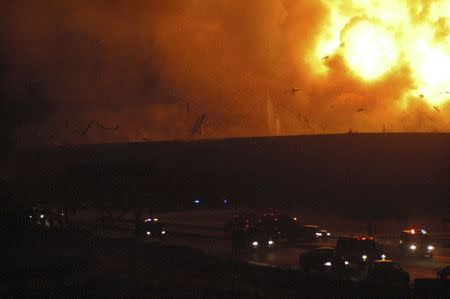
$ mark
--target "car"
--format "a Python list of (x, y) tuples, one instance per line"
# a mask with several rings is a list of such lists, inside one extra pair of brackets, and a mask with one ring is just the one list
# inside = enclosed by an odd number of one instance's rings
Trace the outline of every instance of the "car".
[(404, 271), (400, 265), (391, 260), (385, 259), (383, 260), (376, 260), (369, 266), (367, 274), (367, 281), (385, 286), (403, 287), (407, 288), (409, 285), (410, 275), (405, 271)]
[(448, 266), (438, 271), (437, 272), (437, 277), (443, 280), (447, 280), (450, 275), (450, 266)]
[(382, 260), (387, 259), (387, 254), (383, 250), (381, 246), (377, 243), (373, 237), (358, 236), (360, 237), (338, 237), (336, 245), (336, 251), (338, 255), (344, 258), (352, 263), (356, 265), (361, 269), (365, 268), (367, 265), (376, 260)]
[(300, 220), (298, 216), (292, 216), (275, 213), (265, 213), (257, 222), (258, 228), (264, 231), (269, 235), (273, 236), (278, 242), (287, 241), (291, 243), (295, 243), (298, 239), (300, 235), (301, 231)]
[(318, 226), (316, 225), (307, 224), (302, 227), (300, 234), (301, 239), (305, 241), (315, 241), (319, 240), (319, 237), (321, 237), (321, 234)]
[(267, 231), (262, 230), (257, 227), (253, 227), (245, 230), (237, 230), (232, 233), (232, 247), (236, 249), (253, 249), (251, 250), (260, 249), (269, 249), (275, 246), (276, 241), (274, 237), (266, 232)]
[(343, 274), (348, 267), (349, 267), (350, 263), (341, 257), (336, 254), (335, 248), (331, 247), (319, 247), (299, 256), (299, 268), (306, 273), (311, 275), (324, 274)]
[(47, 229), (55, 228), (59, 228), (63, 227), (65, 222), (64, 219), (64, 214), (61, 210), (55, 209), (46, 208), (38, 207), (33, 207), (29, 213), (27, 221), (28, 225), (29, 224), (33, 227), (37, 227)]
[(247, 213), (241, 213), (234, 215), (234, 216), (232, 220), (225, 224), (224, 229), (224, 233), (225, 237), (231, 238), (234, 233), (244, 232), (251, 229), (255, 227), (256, 223), (256, 218), (253, 214)]
[(135, 232), (138, 236), (142, 236), (148, 238), (157, 238), (163, 240), (165, 239), (167, 235), (167, 231), (164, 225), (160, 222), (158, 218), (147, 218), (146, 220), (137, 227), (135, 227)]
[(428, 231), (422, 228), (413, 228), (409, 229), (406, 229), (401, 232), (400, 237), (399, 243), (399, 247), (402, 253), (406, 256), (427, 257), (432, 258), (434, 254), (435, 248), (432, 241), (431, 237)]
[(321, 229), (316, 235), (318, 239), (323, 240), (321, 241), (326, 241), (331, 237), (331, 233), (328, 231), (324, 229)]

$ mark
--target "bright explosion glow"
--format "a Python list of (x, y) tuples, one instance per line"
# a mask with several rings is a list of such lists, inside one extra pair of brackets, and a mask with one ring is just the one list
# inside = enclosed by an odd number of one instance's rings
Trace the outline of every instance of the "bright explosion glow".
[(397, 62), (398, 56), (397, 47), (394, 39), (390, 32), (381, 27), (366, 21), (362, 21), (351, 27), (345, 35), (343, 48), (344, 52), (343, 55), (350, 69), (365, 79), (371, 80), (379, 77), (391, 69)]
[(450, 1), (440, 0), (431, 1), (377, 0), (329, 0), (324, 2), (329, 9), (330, 13), (329, 21), (321, 33), (314, 53), (313, 68), (326, 75), (328, 69), (320, 58), (338, 56), (342, 56), (348, 69), (363, 80), (368, 82), (382, 79), (395, 71), (397, 67), (406, 65), (411, 71), (412, 78), (415, 82), (415, 89), (409, 91), (409, 95), (419, 95), (430, 104), (437, 105), (450, 101)]

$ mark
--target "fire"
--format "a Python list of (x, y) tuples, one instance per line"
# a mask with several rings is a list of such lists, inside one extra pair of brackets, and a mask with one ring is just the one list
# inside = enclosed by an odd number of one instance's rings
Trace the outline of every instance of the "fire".
[(422, 98), (431, 105), (438, 105), (450, 101), (450, 1), (414, 1), (392, 0), (387, 1), (375, 0), (341, 0), (333, 1), (324, 1), (329, 10), (329, 18), (320, 35), (313, 56), (313, 68), (319, 70), (326, 75), (328, 69), (325, 63), (316, 58), (341, 56), (347, 68), (362, 80), (368, 82), (385, 79), (400, 66), (406, 66), (410, 71), (414, 86), (404, 97), (413, 96)]
[(381, 76), (392, 68), (397, 63), (398, 55), (398, 51), (396, 43), (391, 33), (380, 26), (366, 21), (362, 21), (351, 27), (345, 34), (343, 46), (344, 51), (343, 55), (347, 63), (349, 68), (365, 79), (369, 80), (377, 78)]

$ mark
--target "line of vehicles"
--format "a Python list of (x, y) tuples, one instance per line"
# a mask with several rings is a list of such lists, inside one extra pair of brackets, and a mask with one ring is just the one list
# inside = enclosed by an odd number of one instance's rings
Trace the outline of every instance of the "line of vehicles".
[[(292, 245), (316, 243), (311, 250), (299, 256), (298, 265), (303, 272), (311, 276), (322, 275), (339, 279), (352, 278), (355, 274), (364, 275), (369, 281), (405, 286), (409, 284), (409, 274), (390, 258), (379, 243), (371, 236), (346, 237), (342, 236), (338, 237), (334, 236), (327, 230), (311, 224), (302, 224), (300, 217), (268, 212), (259, 217), (249, 213), (240, 213), (224, 226), (225, 236), (231, 239), (233, 250), (248, 250), (269, 249), (283, 244)], [(422, 228), (412, 228), (401, 231), (399, 241), (399, 250), (405, 256), (432, 258), (435, 250), (432, 240), (428, 231)], [(64, 228), (64, 214), (61, 210), (33, 207), (26, 216), (25, 222), (32, 227), (42, 229)], [(165, 240), (167, 236), (166, 226), (155, 216), (144, 220), (132, 227), (137, 237)], [(446, 279), (450, 274), (450, 265), (437, 273), (439, 278)], [(97, 219), (97, 224), (106, 225), (115, 221), (105, 216)], [(329, 245), (331, 237), (335, 242), (335, 246), (316, 246), (324, 244)]]
[[(267, 249), (287, 243), (309, 245), (313, 242), (327, 241), (331, 237), (335, 242), (335, 247), (325, 246), (315, 248), (299, 256), (299, 269), (310, 275), (325, 275), (337, 278), (350, 278), (356, 275), (362, 276), (370, 281), (399, 286), (407, 286), (409, 282), (409, 274), (402, 269), (400, 265), (392, 260), (380, 244), (371, 236), (348, 237), (344, 236), (337, 237), (332, 235), (329, 231), (322, 229), (317, 225), (302, 225), (299, 216), (282, 215), (275, 213), (266, 213), (260, 217), (248, 213), (236, 215), (224, 228), (225, 235), (231, 237), (233, 249)], [(399, 250), (402, 255), (427, 258), (432, 258), (435, 250), (430, 234), (424, 228), (412, 228), (401, 231), (399, 241)], [(447, 273), (444, 268), (438, 275), (443, 278)]]
[(321, 229), (316, 225), (302, 225), (299, 217), (295, 216), (282, 215), (277, 213), (270, 212), (263, 214), (260, 218), (253, 214), (245, 213), (236, 214), (233, 219), (224, 226), (224, 235), (232, 240), (232, 247), (244, 249), (249, 247), (256, 248), (273, 247), (275, 244), (286, 243), (290, 245), (295, 245), (300, 241), (305, 242), (326, 241), (331, 237), (331, 233), (325, 229)]

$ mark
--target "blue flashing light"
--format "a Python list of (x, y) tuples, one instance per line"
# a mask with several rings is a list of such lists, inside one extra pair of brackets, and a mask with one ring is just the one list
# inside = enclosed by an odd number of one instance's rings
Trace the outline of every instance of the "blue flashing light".
[(225, 203), (223, 204), (228, 204), (228, 200), (226, 199), (225, 198), (223, 202)]

